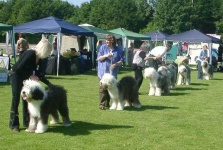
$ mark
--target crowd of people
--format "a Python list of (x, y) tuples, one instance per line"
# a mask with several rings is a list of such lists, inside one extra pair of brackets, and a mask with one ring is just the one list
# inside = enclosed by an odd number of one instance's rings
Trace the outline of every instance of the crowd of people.
[[(9, 125), (10, 129), (15, 132), (19, 132), (20, 130), (19, 113), (18, 109), (20, 100), (20, 93), (23, 85), (23, 81), (29, 78), (33, 80), (41, 81), (47, 85), (52, 84), (45, 77), (46, 64), (44, 60), (51, 55), (52, 56), (58, 56), (57, 45), (57, 37), (52, 45), (44, 36), (36, 46), (34, 50), (29, 50), (29, 45), (27, 41), (20, 34), (17, 43), (17, 49), (20, 55), (18, 61), (14, 64), (10, 73), (12, 92), (12, 100), (11, 104)], [(171, 49), (171, 45), (167, 44), (164, 46), (157, 46), (150, 50), (150, 44), (147, 42), (143, 42), (140, 47), (135, 49), (133, 43), (130, 44), (130, 48), (128, 49), (129, 57), (131, 57), (127, 60), (131, 65), (132, 69), (134, 72), (134, 76), (138, 86), (138, 92), (140, 88), (143, 81), (143, 69), (147, 67), (152, 67), (157, 70), (160, 65), (166, 65), (166, 53)], [(123, 48), (117, 41), (114, 35), (107, 35), (105, 39), (106, 42), (103, 44), (101, 40), (97, 49), (97, 74), (99, 83), (105, 73), (109, 73), (117, 79), (118, 79), (118, 73), (120, 69), (124, 62), (123, 52)], [(80, 59), (80, 64), (85, 63), (89, 56), (86, 48), (79, 53), (75, 48), (71, 48), (69, 53), (63, 55), (68, 59)], [(104, 110), (109, 108), (110, 99), (108, 91), (99, 84), (99, 109)], [(203, 77), (201, 66), (201, 61), (204, 60), (210, 61), (210, 57), (209, 52), (207, 45), (204, 45), (202, 50), (200, 51), (198, 61), (197, 59), (198, 75), (197, 79), (202, 79)], [(29, 119), (29, 115), (26, 101), (22, 101), (23, 109), (23, 126), (28, 126)], [(183, 57), (174, 61), (179, 65), (182, 64), (188, 64), (190, 60), (186, 57)], [(220, 55), (222, 55), (222, 45), (219, 45), (219, 51)], [(222, 57), (220, 56), (218, 61), (222, 62)]]

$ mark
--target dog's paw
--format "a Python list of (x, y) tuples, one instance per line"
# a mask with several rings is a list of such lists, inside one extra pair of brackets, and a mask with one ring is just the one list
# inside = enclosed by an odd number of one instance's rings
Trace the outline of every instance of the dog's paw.
[(56, 120), (52, 119), (50, 122), (50, 124), (59, 124), (60, 122), (59, 118), (58, 120)]
[(111, 110), (115, 110), (117, 106), (116, 105), (115, 103), (112, 103), (111, 107), (109, 109)]
[(63, 126), (68, 127), (72, 125), (72, 123), (70, 122), (65, 122), (64, 121)]
[(32, 133), (30, 132), (34, 132), (36, 131), (32, 130), (27, 129), (24, 131), (28, 132)]
[(124, 105), (124, 107), (130, 107), (131, 105), (132, 104), (128, 101), (126, 101)]
[(117, 110), (124, 110), (124, 108), (122, 107), (117, 107), (116, 111)]
[(46, 132), (43, 130), (35, 130), (35, 133), (39, 133), (38, 134)]
[(140, 104), (134, 104), (133, 102), (133, 107), (137, 108), (141, 108), (143, 106)]
[(117, 107), (112, 106), (108, 109), (113, 110), (117, 109), (115, 108)]

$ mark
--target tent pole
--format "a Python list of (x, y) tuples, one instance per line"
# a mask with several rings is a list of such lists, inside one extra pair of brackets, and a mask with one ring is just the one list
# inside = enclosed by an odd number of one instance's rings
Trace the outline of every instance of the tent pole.
[(62, 37), (61, 33), (57, 33), (57, 52), (58, 50), (57, 55), (58, 55), (57, 60), (57, 77), (59, 75), (59, 71), (60, 57), (61, 45), (62, 41)]

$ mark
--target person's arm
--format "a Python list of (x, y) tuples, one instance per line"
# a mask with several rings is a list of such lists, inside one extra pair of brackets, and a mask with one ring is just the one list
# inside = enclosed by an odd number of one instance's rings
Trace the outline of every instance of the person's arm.
[(18, 40), (16, 44), (16, 49), (19, 50), (20, 50), (20, 40)]
[(97, 60), (99, 61), (103, 61), (107, 58), (111, 58), (112, 57), (112, 53), (108, 53), (110, 54), (107, 54), (99, 56)]
[(154, 56), (148, 56), (143, 59), (145, 60), (158, 60), (158, 57)]

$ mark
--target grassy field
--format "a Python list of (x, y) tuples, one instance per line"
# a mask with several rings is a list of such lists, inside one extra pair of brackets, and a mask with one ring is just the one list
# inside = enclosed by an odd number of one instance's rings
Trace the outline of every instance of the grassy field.
[[(197, 71), (192, 71), (192, 84), (188, 86), (177, 86), (176, 90), (171, 90), (171, 95), (164, 95), (160, 97), (148, 96), (149, 80), (144, 80), (140, 92), (140, 100), (143, 106), (142, 109), (128, 108), (123, 111), (99, 110), (98, 106), (99, 102), (98, 97), (98, 80), (95, 70), (84, 75), (64, 76), (46, 76), (52, 83), (62, 85), (68, 90), (68, 101), (72, 126), (70, 127), (64, 127), (60, 125), (50, 125), (49, 130), (43, 134), (25, 133), (25, 128), (21, 127), (21, 133), (13, 133), (8, 127), (11, 98), (11, 88), (9, 83), (0, 83), (0, 94), (1, 100), (0, 107), (1, 111), (0, 116), (1, 120), (0, 129), (0, 149), (5, 150), (41, 150), (39, 149), (49, 150), (53, 149), (60, 150), (78, 150), (82, 149), (87, 150), (89, 149), (94, 150), (161, 150), (221, 150), (223, 146), (223, 84), (223, 73), (218, 72), (213, 75), (215, 79), (209, 81), (196, 79)], [(128, 75), (134, 75), (130, 68), (124, 68), (119, 74), (118, 78)]]

